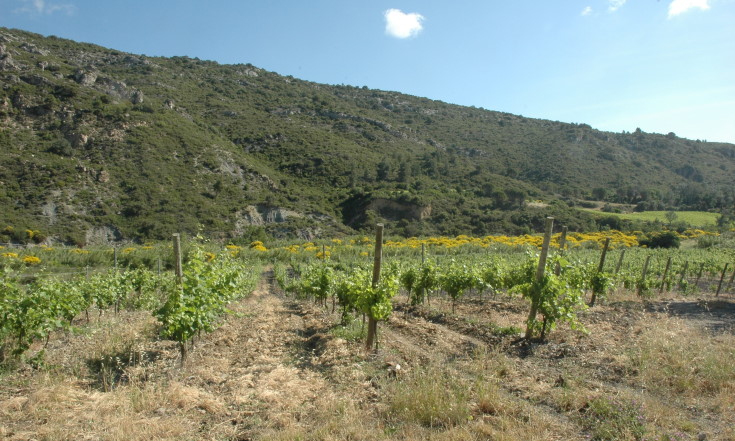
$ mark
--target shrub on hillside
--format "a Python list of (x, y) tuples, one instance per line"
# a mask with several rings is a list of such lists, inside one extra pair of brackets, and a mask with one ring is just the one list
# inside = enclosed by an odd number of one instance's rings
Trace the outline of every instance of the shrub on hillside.
[(645, 246), (649, 248), (679, 248), (680, 244), (680, 239), (676, 232), (672, 231), (665, 231), (660, 233), (654, 233), (647, 237), (640, 238), (638, 243), (642, 246)]

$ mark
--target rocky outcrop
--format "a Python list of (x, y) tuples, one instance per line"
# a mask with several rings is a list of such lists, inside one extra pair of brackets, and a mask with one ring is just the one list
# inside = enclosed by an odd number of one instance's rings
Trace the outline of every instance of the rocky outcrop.
[(105, 245), (117, 242), (122, 239), (122, 234), (118, 229), (112, 226), (104, 226), (100, 227), (93, 227), (87, 230), (85, 236), (85, 243), (88, 245)]
[(33, 54), (45, 56), (49, 54), (49, 51), (38, 47), (34, 44), (26, 42), (23, 42), (19, 47), (24, 50), (28, 52)]
[(131, 97), (130, 99), (133, 104), (142, 104), (144, 101), (144, 97), (143, 92), (139, 90), (136, 90), (132, 92)]
[(98, 77), (98, 73), (94, 71), (87, 71), (83, 69), (78, 69), (75, 73), (73, 77), (75, 81), (81, 85), (86, 86), (90, 86), (94, 85)]
[(4, 45), (0, 44), (0, 71), (5, 71), (16, 70), (18, 67), (14, 61), (10, 53)]
[(251, 205), (245, 207), (238, 215), (239, 218), (237, 223), (241, 226), (248, 225), (261, 225), (286, 222), (287, 219), (294, 217), (303, 217), (303, 215), (299, 213), (279, 207), (272, 207), (261, 205)]

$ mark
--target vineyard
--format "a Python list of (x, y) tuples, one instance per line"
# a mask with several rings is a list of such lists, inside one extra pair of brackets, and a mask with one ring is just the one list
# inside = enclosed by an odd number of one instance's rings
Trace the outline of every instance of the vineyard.
[(192, 239), (179, 245), (157, 244), (116, 249), (2, 249), (1, 347), (0, 434), (8, 439), (586, 439), (682, 440), (735, 438), (735, 309), (733, 285), (735, 254), (730, 233), (716, 235), (693, 230), (680, 235), (681, 249), (641, 248), (638, 237), (615, 232), (593, 234), (549, 233), (545, 235), (383, 240), (381, 228), (375, 236), (293, 244), (223, 246)]

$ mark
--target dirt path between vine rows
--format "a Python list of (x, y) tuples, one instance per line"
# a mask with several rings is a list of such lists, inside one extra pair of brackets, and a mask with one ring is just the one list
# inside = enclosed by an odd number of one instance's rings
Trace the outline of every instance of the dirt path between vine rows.
[(208, 391), (226, 406), (230, 424), (239, 439), (250, 439), (269, 431), (298, 430), (300, 426), (314, 423), (312, 416), (319, 413), (319, 407), (337, 401), (347, 393), (351, 400), (358, 400), (365, 396), (365, 388), (361, 386), (347, 390), (351, 385), (341, 380), (351, 379), (359, 385), (362, 374), (359, 364), (351, 363), (353, 355), (344, 340), (332, 338), (326, 333), (332, 324), (322, 308), (305, 302), (298, 302), (275, 293), (266, 273), (255, 292), (233, 308), (234, 316), (218, 329), (198, 348), (187, 362), (189, 374), (185, 383)]

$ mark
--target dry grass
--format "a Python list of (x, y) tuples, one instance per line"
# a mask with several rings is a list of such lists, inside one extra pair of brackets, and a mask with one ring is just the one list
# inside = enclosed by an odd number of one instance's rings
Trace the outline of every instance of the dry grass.
[[(4, 402), (0, 409), (2, 420), (0, 432), (5, 438), (13, 440), (76, 440), (85, 438), (115, 441), (121, 440), (182, 439), (193, 427), (175, 401), (171, 401), (171, 391), (157, 388), (125, 386), (108, 393), (82, 390), (75, 382), (62, 379), (47, 378), (35, 385), (36, 390), (27, 397), (20, 397)], [(165, 412), (165, 408), (171, 408), (172, 412)]]
[(471, 391), (462, 377), (453, 375), (445, 369), (432, 366), (428, 368), (417, 370), (398, 380), (388, 384), (384, 392), (387, 398), (388, 406), (386, 414), (386, 419), (404, 423), (413, 423), (430, 428), (439, 427), (450, 428), (464, 423), (470, 420), (471, 414)]
[[(559, 329), (543, 344), (526, 344), (514, 336), (487, 332), (489, 323), (512, 327), (526, 317), (517, 304), (474, 300), (459, 304), (456, 318), (429, 311), (397, 317), (382, 325), (381, 351), (377, 356), (364, 354), (361, 341), (346, 341), (343, 334), (331, 330), (340, 318), (310, 304), (290, 305), (264, 291), (234, 309), (252, 313), (233, 318), (197, 345), (184, 369), (177, 366), (177, 346), (156, 339), (155, 324), (147, 314), (131, 313), (104, 316), (78, 333), (53, 336), (41, 370), (23, 366), (0, 375), (0, 438), (14, 440), (200, 440), (560, 440), (695, 440), (702, 434), (709, 440), (735, 440), (735, 335), (704, 330), (695, 320), (650, 311), (634, 296), (594, 308), (583, 316), (589, 335)], [(398, 362), (404, 367), (396, 376), (386, 369), (386, 362)]]
[(640, 381), (645, 387), (654, 389), (661, 393), (690, 397), (709, 397), (732, 391), (735, 387), (735, 336), (725, 335), (714, 336), (678, 318), (669, 318), (665, 320), (659, 320), (645, 328), (642, 334), (632, 347), (631, 363), (633, 368), (639, 370)]

